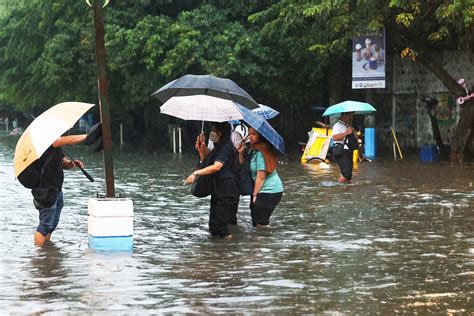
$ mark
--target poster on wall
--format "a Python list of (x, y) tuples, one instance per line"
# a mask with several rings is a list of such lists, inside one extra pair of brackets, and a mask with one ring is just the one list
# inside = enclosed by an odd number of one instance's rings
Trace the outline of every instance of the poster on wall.
[(369, 33), (353, 38), (352, 47), (352, 89), (385, 88), (386, 81), (385, 80), (385, 31), (383, 27), (379, 32)]
[(455, 124), (456, 106), (455, 100), (451, 94), (447, 93), (441, 94), (437, 97), (437, 104), (435, 110), (436, 117), (439, 125), (446, 125), (451, 126), (449, 125)]

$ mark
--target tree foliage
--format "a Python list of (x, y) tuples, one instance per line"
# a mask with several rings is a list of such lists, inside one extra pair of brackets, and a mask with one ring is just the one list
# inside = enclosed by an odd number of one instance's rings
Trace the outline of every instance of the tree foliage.
[[(250, 17), (251, 21), (262, 26), (262, 36), (271, 37), (282, 35), (291, 37), (291, 33), (287, 32), (297, 25), (299, 37), (304, 38), (303, 45), (318, 56), (320, 62), (327, 64), (329, 68), (350, 54), (351, 49), (350, 42), (352, 38), (368, 31), (375, 31), (384, 25), (389, 43), (388, 52), (420, 62), (436, 75), (456, 97), (465, 93), (450, 75), (436, 60), (434, 53), (444, 50), (472, 50), (474, 36), (474, 3), (470, 0), (429, 0), (396, 0), (384, 1), (362, 0), (357, 1), (347, 0), (282, 0), (267, 9)], [(473, 138), (474, 120), (470, 104), (461, 111), (461, 118), (453, 145), (454, 156), (460, 156), (457, 151), (465, 152), (469, 146), (467, 142)]]
[(396, 43), (393, 48), (400, 53), (402, 48), (411, 47), (420, 51), (450, 48), (454, 47), (463, 50), (471, 48), (473, 44), (473, 29), (474, 5), (472, 0), (433, 0), (429, 1), (397, 0), (384, 1), (362, 0), (357, 1), (347, 0), (283, 0), (265, 10), (250, 17), (252, 21), (264, 25), (263, 33), (270, 34), (277, 32), (281, 29), (285, 30), (298, 24), (300, 35), (311, 34), (306, 43), (309, 50), (315, 51), (318, 55), (330, 58), (334, 55), (346, 55), (350, 47), (348, 43), (352, 38), (367, 30), (376, 31), (383, 26), (387, 28), (391, 41), (395, 39)]
[[(433, 52), (447, 49), (470, 50), (473, 43), (473, 0), (389, 0), (385, 1), (365, 0), (234, 0), (230, 1), (216, 0), (141, 0), (135, 1), (115, 0), (105, 8), (106, 44), (109, 71), (108, 75), (113, 121), (124, 121), (135, 129), (152, 134), (157, 127), (165, 128), (168, 119), (158, 115), (158, 102), (149, 96), (162, 85), (186, 73), (212, 74), (233, 79), (260, 102), (268, 104), (279, 110), (282, 114), (277, 121), (290, 141), (296, 143), (295, 137), (304, 137), (308, 124), (309, 106), (314, 105), (328, 105), (328, 75), (334, 71), (344, 71), (352, 37), (368, 30), (377, 30), (384, 25), (392, 54), (402, 54), (420, 62), (429, 61)], [(94, 37), (92, 13), (84, 1), (65, 2), (48, 0), (30, 0), (9, 4), (6, 15), (0, 18), (0, 102), (25, 112), (40, 111), (60, 101), (77, 100), (96, 103), (97, 97), (96, 66), (94, 58)], [(455, 80), (448, 78), (446, 82), (447, 86)], [(455, 83), (449, 88), (456, 90)]]
[(18, 110), (29, 111), (49, 107), (56, 102), (74, 99), (89, 100), (93, 97), (94, 77), (94, 68), (90, 66), (94, 59), (91, 35), (85, 28), (91, 26), (91, 22), (86, 10), (82, 15), (77, 13), (78, 3), (68, 5), (46, 1), (27, 1), (22, 7), (13, 10), (7, 18), (0, 20), (1, 25), (0, 40), (0, 63), (3, 100), (14, 105)]

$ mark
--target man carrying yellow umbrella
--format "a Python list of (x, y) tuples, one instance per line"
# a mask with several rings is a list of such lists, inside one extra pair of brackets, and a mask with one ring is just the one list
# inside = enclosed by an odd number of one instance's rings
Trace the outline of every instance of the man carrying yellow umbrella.
[(52, 232), (57, 228), (63, 204), (62, 188), (64, 177), (63, 169), (71, 169), (78, 166), (92, 182), (94, 180), (84, 171), (82, 161), (66, 158), (61, 146), (78, 144), (86, 141), (89, 134), (64, 136), (60, 136), (74, 126), (78, 119), (94, 105), (80, 102), (63, 102), (49, 109), (36, 118), (23, 133), (18, 142), (15, 151), (14, 164), (15, 174), (19, 181), (26, 187), (32, 189), (34, 205), (39, 211), (39, 224), (34, 235), (34, 244), (41, 247), (45, 242), (50, 240)]

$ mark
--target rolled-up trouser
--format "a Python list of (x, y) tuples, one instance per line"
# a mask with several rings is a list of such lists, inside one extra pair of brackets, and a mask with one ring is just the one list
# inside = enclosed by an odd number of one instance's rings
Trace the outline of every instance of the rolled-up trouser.
[(233, 177), (226, 177), (224, 178), (216, 177), (216, 183), (214, 191), (211, 197), (211, 203), (209, 221), (209, 228), (211, 235), (222, 237), (229, 235), (229, 232), (227, 224), (236, 224), (236, 212), (238, 205), (238, 194), (234, 179)]
[(251, 198), (250, 207), (253, 226), (260, 225), (269, 225), (269, 220), (274, 210), (279, 203), (282, 197), (282, 192), (277, 193), (259, 193), (254, 204)]
[(39, 210), (39, 220), (40, 222), (36, 230), (44, 236), (52, 232), (56, 229), (59, 222), (60, 218), (61, 211), (64, 205), (63, 197), (63, 193), (60, 191), (53, 205), (50, 206), (50, 207)]
[(345, 179), (350, 180), (352, 179), (353, 161), (353, 152), (349, 150), (345, 149), (344, 148), (341, 152), (334, 156), (340, 168), (341, 172), (342, 175)]

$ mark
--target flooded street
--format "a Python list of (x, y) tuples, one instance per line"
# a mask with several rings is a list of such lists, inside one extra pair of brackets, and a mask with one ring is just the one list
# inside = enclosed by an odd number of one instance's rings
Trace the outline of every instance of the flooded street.
[(71, 148), (70, 152), (85, 162), (86, 168), (97, 181), (90, 184), (80, 171), (66, 171), (64, 188), (65, 204), (58, 229), (52, 236), (53, 243), (41, 250), (33, 246), (33, 234), (38, 223), (38, 212), (34, 209), (30, 192), (14, 180), (13, 169), (14, 142), (0, 143), (1, 253), (0, 279), (2, 290), (0, 309), (6, 313), (93, 313), (100, 312), (137, 313), (277, 313), (358, 314), (469, 313), (474, 311), (474, 164), (452, 165), (446, 163), (422, 164), (415, 160), (396, 161), (384, 160), (359, 165), (352, 185), (337, 185), (334, 181), (339, 173), (337, 166), (301, 165), (298, 156), (288, 157), (278, 168), (285, 187), (283, 198), (273, 215), (270, 229), (255, 230), (251, 223), (248, 197), (241, 198), (238, 217), (239, 223), (232, 241), (211, 238), (208, 229), (209, 200), (192, 197), (183, 181), (196, 163), (194, 155), (115, 153), (116, 192), (129, 196), (134, 202), (134, 253), (99, 253), (91, 251), (87, 244), (87, 200), (104, 191), (102, 156), (86, 152), (85, 147)]

